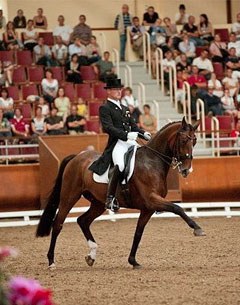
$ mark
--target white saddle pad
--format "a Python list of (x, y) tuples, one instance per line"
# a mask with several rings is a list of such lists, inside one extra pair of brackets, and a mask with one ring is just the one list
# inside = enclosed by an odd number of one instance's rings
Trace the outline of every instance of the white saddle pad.
[[(100, 175), (93, 173), (93, 180), (98, 183), (103, 183), (108, 184), (109, 182), (108, 173), (109, 175), (109, 167), (105, 172), (104, 174)], [(138, 146), (134, 146), (134, 149), (132, 157), (130, 163), (130, 168), (129, 173), (127, 178), (127, 183), (133, 175), (135, 162), (136, 153)], [(121, 182), (124, 184), (126, 183), (126, 181), (125, 180)]]

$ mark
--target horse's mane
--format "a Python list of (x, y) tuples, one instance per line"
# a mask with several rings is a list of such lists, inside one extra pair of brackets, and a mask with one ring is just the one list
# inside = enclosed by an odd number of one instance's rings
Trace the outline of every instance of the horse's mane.
[(181, 121), (172, 121), (174, 122), (170, 122), (163, 126), (158, 132), (159, 134), (161, 132), (171, 125), (178, 123), (181, 123)]

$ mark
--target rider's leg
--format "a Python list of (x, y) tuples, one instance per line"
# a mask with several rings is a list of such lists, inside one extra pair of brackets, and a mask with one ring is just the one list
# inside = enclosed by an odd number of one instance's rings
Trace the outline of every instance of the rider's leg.
[(109, 183), (108, 186), (106, 203), (105, 204), (106, 208), (111, 209), (115, 211), (119, 209), (119, 205), (117, 200), (115, 199), (115, 195), (118, 183), (119, 182), (121, 177), (121, 173), (118, 165), (115, 165), (110, 175)]

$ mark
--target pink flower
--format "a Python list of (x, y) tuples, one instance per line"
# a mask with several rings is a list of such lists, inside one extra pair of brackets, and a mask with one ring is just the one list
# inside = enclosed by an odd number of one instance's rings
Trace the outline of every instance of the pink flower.
[(10, 256), (15, 257), (17, 256), (17, 251), (13, 248), (9, 247), (5, 246), (7, 247), (0, 247), (0, 261), (3, 261), (5, 258)]

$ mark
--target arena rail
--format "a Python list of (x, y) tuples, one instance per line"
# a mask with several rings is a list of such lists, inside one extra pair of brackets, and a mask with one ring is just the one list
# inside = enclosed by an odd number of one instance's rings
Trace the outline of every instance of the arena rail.
[(150, 39), (150, 35), (149, 33), (145, 31), (143, 35), (143, 55), (144, 67), (147, 71), (150, 76), (151, 74), (151, 48)]
[[(200, 217), (229, 217), (240, 216), (240, 202), (200, 202), (196, 203), (183, 203), (179, 204), (186, 212), (188, 216), (197, 218)], [(37, 225), (40, 217), (43, 211), (39, 210), (33, 211), (11, 212), (0, 212), (0, 228), (7, 227), (13, 227), (33, 225)], [(110, 212), (103, 215), (95, 220), (107, 220), (114, 221), (122, 219), (135, 219), (139, 217), (139, 213), (122, 213), (120, 212), (116, 214)], [(74, 214), (78, 214), (86, 212), (88, 209), (88, 207), (80, 207), (78, 208), (73, 208), (70, 212), (65, 222), (68, 223), (76, 222), (77, 217), (69, 215)], [(167, 213), (162, 213), (158, 214), (156, 213), (151, 217), (158, 218), (174, 218), (178, 216), (172, 213), (165, 212)]]
[(146, 101), (146, 90), (145, 85), (141, 82), (139, 82), (138, 85), (138, 99), (140, 107), (142, 108)]
[(116, 68), (116, 72), (119, 78), (120, 73), (119, 64), (120, 59), (119, 58), (119, 51), (115, 48), (112, 49), (112, 54), (113, 62)]
[(155, 51), (155, 55), (156, 73), (156, 79), (158, 86), (161, 82), (161, 90), (164, 95), (164, 73), (162, 64), (163, 58), (163, 54), (162, 49), (158, 48)]
[(124, 78), (125, 76), (124, 83), (125, 87), (129, 87), (132, 88), (132, 70), (130, 66), (128, 65), (126, 65), (124, 69)]
[(173, 107), (175, 107), (176, 110), (178, 110), (178, 102), (176, 97), (177, 89), (177, 76), (176, 67), (169, 67), (169, 85), (170, 97), (170, 101)]
[(192, 123), (191, 112), (191, 88), (188, 82), (184, 81), (183, 84), (183, 99), (182, 103), (183, 107), (183, 113), (187, 120), (190, 125)]

